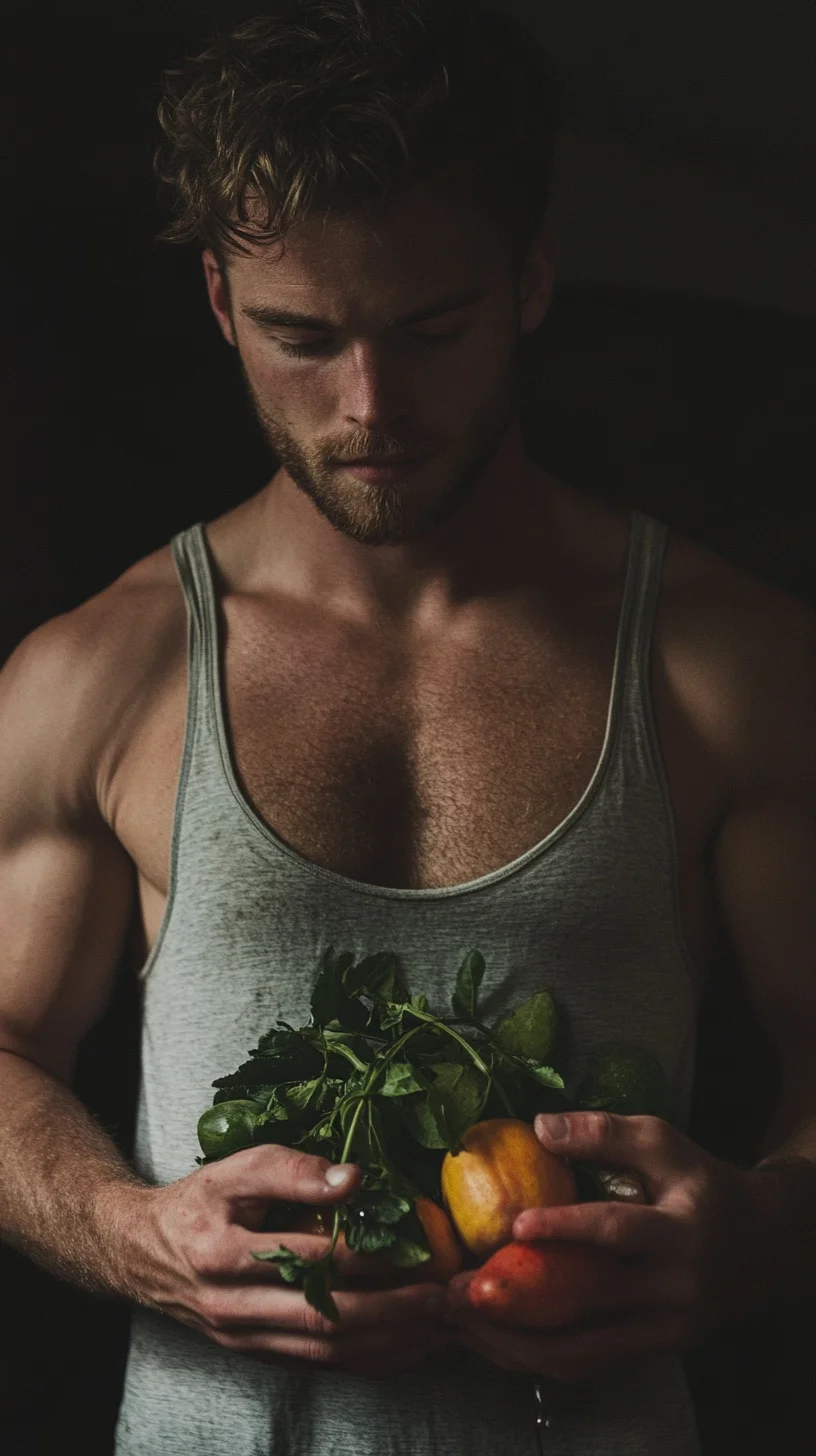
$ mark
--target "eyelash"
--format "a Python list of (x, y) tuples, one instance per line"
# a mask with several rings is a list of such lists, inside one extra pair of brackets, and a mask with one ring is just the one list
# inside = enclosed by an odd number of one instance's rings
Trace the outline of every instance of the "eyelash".
[[(289, 344), (277, 339), (277, 344), (280, 351), (289, 357), (299, 358), (314, 357), (325, 351), (328, 346), (322, 342), (316, 342), (304, 345)], [(461, 327), (447, 333), (439, 335), (415, 335), (411, 336), (415, 341), (424, 343), (432, 346), (455, 340), (464, 332), (465, 328)]]

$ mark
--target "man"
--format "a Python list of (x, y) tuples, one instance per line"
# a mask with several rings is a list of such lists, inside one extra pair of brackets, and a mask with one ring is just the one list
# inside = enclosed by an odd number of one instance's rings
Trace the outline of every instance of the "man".
[[(814, 931), (814, 619), (803, 607), (645, 517), (617, 512), (541, 471), (523, 449), (516, 397), (525, 341), (545, 320), (553, 282), (553, 242), (542, 218), (550, 132), (548, 80), (530, 37), (462, 0), (300, 0), (276, 4), (168, 77), (160, 114), (167, 138), (160, 165), (177, 198), (173, 236), (200, 239), (209, 300), (280, 466), (258, 495), (137, 564), (98, 597), (33, 633), (4, 669), (0, 715), (3, 968), (0, 983), (2, 1234), (60, 1276), (135, 1304), (117, 1456), (513, 1453), (533, 1449), (532, 1382), (553, 1377), (564, 1389), (545, 1441), (552, 1452), (692, 1454), (699, 1446), (679, 1355), (703, 1335), (754, 1309), (813, 1290), (816, 1135)], [(336, 1292), (341, 1321), (331, 1325), (251, 1253), (270, 1244), (257, 1228), (270, 1200), (332, 1206), (350, 1195), (360, 1170), (266, 1145), (195, 1170), (195, 1124), (217, 1076), (237, 1063), (276, 1016), (304, 1020), (316, 960), (329, 942), (356, 951), (396, 949), (411, 985), (439, 1003), (458, 955), (477, 944), (487, 956), (486, 990), (497, 1013), (547, 985), (570, 1023), (570, 1077), (599, 1040), (633, 1036), (657, 1054), (671, 1079), (677, 1121), (580, 1113), (536, 1129), (543, 1143), (567, 1156), (635, 1170), (649, 1195), (644, 1206), (592, 1203), (520, 1214), (516, 1237), (589, 1239), (620, 1258), (621, 1286), (588, 1323), (552, 1331), (506, 1329), (468, 1315), (459, 1279), (389, 1290), (359, 1255), (342, 1257), (358, 1287)], [(762, 1166), (742, 1171), (708, 1155), (685, 1136), (699, 988), (710, 964), (716, 915), (729, 925), (750, 994), (780, 1055), (785, 1084)], [(142, 1072), (135, 1167), (128, 1167), (69, 1090), (78, 1041), (100, 1016), (133, 914), (144, 941)], [(286, 1245), (317, 1257), (322, 1237), (290, 1233)]]

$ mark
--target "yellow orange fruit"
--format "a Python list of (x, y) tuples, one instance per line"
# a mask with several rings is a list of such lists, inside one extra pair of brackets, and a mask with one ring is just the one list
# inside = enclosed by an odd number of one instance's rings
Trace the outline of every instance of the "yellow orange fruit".
[(428, 1281), (445, 1283), (462, 1269), (462, 1252), (457, 1240), (450, 1220), (444, 1210), (429, 1198), (421, 1195), (416, 1198), (416, 1211), (424, 1230), (431, 1252), (431, 1260), (405, 1272), (404, 1282)]
[(495, 1118), (474, 1124), (463, 1134), (461, 1150), (455, 1154), (448, 1152), (443, 1162), (441, 1176), (443, 1200), (457, 1233), (467, 1249), (482, 1260), (512, 1240), (512, 1228), (516, 1217), (525, 1208), (571, 1204), (577, 1200), (577, 1185), (569, 1165), (543, 1147), (530, 1124), (518, 1119)]

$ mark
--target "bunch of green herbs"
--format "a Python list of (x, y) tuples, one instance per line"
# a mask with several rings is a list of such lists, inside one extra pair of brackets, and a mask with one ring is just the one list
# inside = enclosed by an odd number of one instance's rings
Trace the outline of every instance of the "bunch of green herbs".
[[(334, 1253), (341, 1231), (349, 1248), (360, 1253), (384, 1253), (397, 1269), (418, 1268), (432, 1255), (415, 1204), (420, 1193), (441, 1204), (440, 1172), (445, 1154), (458, 1152), (464, 1132), (474, 1123), (489, 1117), (516, 1117), (530, 1122), (537, 1112), (613, 1104), (619, 1080), (607, 1086), (613, 1045), (575, 1100), (567, 1097), (563, 1079), (552, 1063), (558, 1035), (558, 1019), (552, 994), (540, 991), (490, 1029), (482, 1023), (479, 1000), (486, 962), (478, 950), (469, 951), (455, 975), (449, 1017), (432, 1014), (426, 996), (409, 994), (396, 954), (378, 953), (359, 960), (330, 946), (323, 957), (311, 997), (311, 1020), (299, 1029), (279, 1020), (233, 1074), (217, 1078), (214, 1102), (197, 1124), (203, 1165), (253, 1145), (277, 1143), (343, 1163), (356, 1162), (363, 1172), (359, 1190), (335, 1211), (329, 1249), (320, 1260), (308, 1260), (283, 1246), (253, 1256), (276, 1263), (284, 1281), (301, 1286), (309, 1303), (333, 1320), (339, 1316), (330, 1290), (335, 1283)], [(266, 1231), (291, 1229), (295, 1205), (273, 1204), (263, 1226)], [(604, 1197), (603, 1188), (585, 1167), (583, 1197)]]

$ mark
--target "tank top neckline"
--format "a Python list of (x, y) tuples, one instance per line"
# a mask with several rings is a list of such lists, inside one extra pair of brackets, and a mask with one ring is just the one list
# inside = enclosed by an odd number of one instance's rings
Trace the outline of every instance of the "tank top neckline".
[[(407, 887), (380, 885), (350, 877), (310, 859), (291, 846), (256, 810), (239, 783), (226, 726), (220, 629), (212, 561), (203, 521), (196, 524), (177, 538), (182, 549), (191, 547), (193, 575), (203, 599), (199, 627), (204, 639), (199, 645), (205, 687), (205, 708), (216, 737), (224, 777), (232, 797), (256, 836), (275, 852), (282, 853), (306, 874), (328, 881), (351, 894), (421, 902), (450, 898), (483, 890), (511, 877), (539, 860), (577, 826), (604, 785), (618, 740), (627, 672), (627, 649), (632, 637), (632, 617), (644, 556), (644, 539), (652, 522), (638, 510), (631, 510), (627, 553), (603, 743), (596, 765), (582, 794), (567, 815), (537, 843), (512, 860), (474, 879), (447, 886)], [(194, 662), (188, 665), (192, 680)]]

